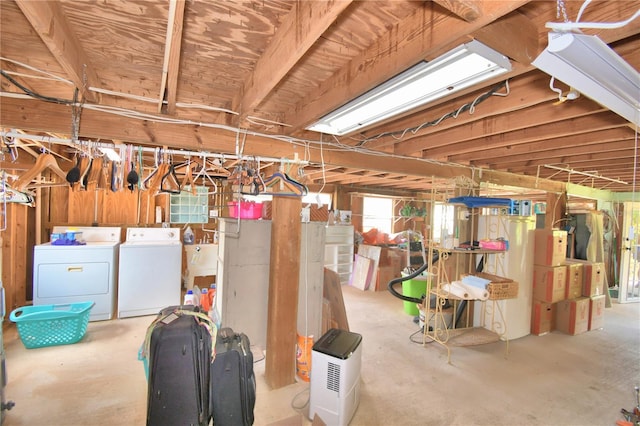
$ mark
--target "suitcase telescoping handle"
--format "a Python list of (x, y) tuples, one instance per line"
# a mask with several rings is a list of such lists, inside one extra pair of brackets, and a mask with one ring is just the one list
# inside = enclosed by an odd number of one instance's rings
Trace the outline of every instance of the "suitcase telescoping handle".
[(235, 333), (233, 329), (228, 327), (218, 329), (218, 335), (219, 343), (222, 343), (227, 350), (229, 350), (233, 347), (233, 343), (237, 341), (237, 345), (243, 356), (247, 356), (247, 349), (243, 343), (242, 334), (238, 333)]
[(215, 357), (215, 343), (218, 330), (214, 322), (206, 315), (200, 312), (185, 310), (178, 308), (169, 312), (164, 315), (159, 315), (148, 327), (146, 332), (143, 350), (142, 357), (147, 357), (150, 352), (150, 341), (153, 330), (159, 322), (162, 322), (171, 315), (187, 315), (195, 317), (199, 322), (205, 326), (212, 336), (211, 342), (211, 352), (212, 362)]

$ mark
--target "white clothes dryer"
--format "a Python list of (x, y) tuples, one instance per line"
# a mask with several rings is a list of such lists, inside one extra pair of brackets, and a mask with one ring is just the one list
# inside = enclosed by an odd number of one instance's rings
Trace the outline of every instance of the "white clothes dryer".
[(115, 308), (117, 281), (118, 249), (121, 239), (121, 227), (97, 227), (55, 226), (52, 233), (63, 233), (70, 229), (81, 232), (85, 245), (54, 245), (50, 242), (34, 246), (33, 305), (64, 304), (89, 301), (95, 302), (90, 314), (89, 321), (112, 319)]

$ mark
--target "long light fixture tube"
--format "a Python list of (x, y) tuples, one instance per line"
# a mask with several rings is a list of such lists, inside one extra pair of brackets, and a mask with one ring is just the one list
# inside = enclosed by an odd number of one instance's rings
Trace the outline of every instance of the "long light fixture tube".
[(611, 48), (598, 37), (584, 34), (551, 32), (548, 36), (549, 40), (548, 46), (532, 63), (537, 68), (561, 81), (636, 125), (640, 125), (640, 74)]
[(309, 130), (336, 135), (345, 135), (406, 112), (433, 101), (464, 89), (486, 80), (507, 72), (511, 70), (511, 63), (507, 57), (477, 41), (473, 40), (460, 46), (429, 62), (421, 62), (325, 116), (307, 128)]

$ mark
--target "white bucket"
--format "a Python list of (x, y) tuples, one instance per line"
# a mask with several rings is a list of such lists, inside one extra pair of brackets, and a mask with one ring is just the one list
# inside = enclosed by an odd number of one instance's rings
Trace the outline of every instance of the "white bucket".
[[(452, 321), (453, 315), (453, 309), (449, 308), (441, 312), (441, 314), (436, 316), (435, 313), (435, 309), (430, 309), (429, 313), (429, 327), (432, 329), (438, 328), (439, 329), (444, 329), (450, 327)], [(424, 309), (419, 309), (419, 325), (421, 329), (425, 326), (425, 313)], [(437, 327), (433, 325), (437, 323)]]

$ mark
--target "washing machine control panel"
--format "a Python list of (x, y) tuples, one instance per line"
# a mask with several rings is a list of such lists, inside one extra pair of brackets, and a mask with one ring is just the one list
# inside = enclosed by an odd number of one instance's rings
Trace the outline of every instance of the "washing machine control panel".
[(180, 242), (180, 228), (128, 228), (127, 231), (126, 242), (137, 242), (141, 243), (156, 242)]

